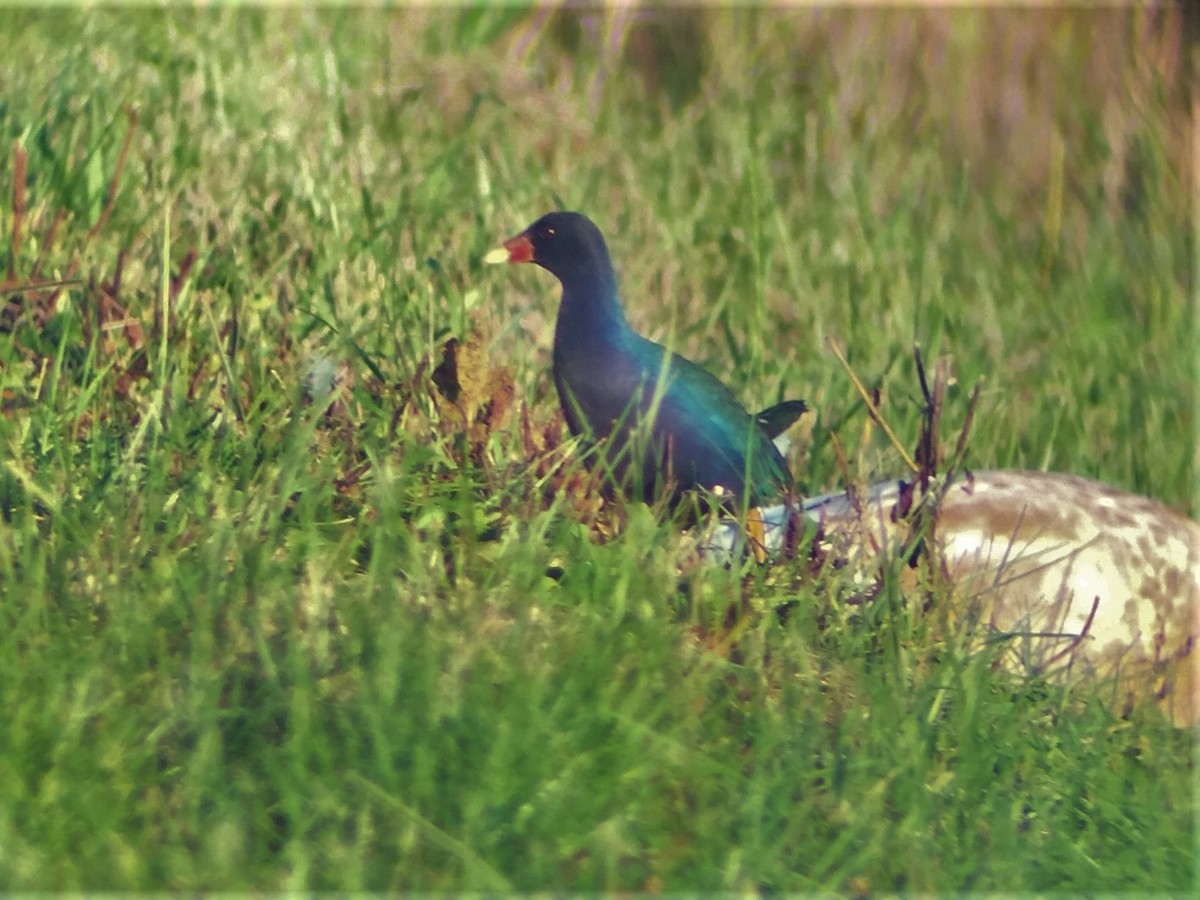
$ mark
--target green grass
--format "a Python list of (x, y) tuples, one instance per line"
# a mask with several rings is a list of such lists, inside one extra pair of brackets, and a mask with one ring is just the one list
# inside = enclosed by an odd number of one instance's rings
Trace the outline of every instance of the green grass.
[[(955, 359), (947, 420), (961, 422), (971, 386), (987, 378), (972, 438), (971, 465), (1046, 468), (1090, 475), (1187, 510), (1195, 504), (1194, 234), (1167, 137), (1170, 91), (1118, 106), (1141, 194), (1114, 206), (1097, 97), (1070, 95), (1048, 113), (1070, 142), (1048, 179), (1020, 182), (1005, 158), (970, 159), (942, 130), (957, 85), (921, 81), (877, 52), (837, 54), (814, 38), (809, 14), (713, 13), (646, 25), (618, 56), (592, 18), (550, 20), (508, 11), (3, 12), (2, 260), (17, 286), (33, 278), (78, 277), (50, 311), (47, 290), (21, 290), (0, 340), (0, 586), (0, 886), (29, 889), (1097, 890), (1183, 889), (1193, 881), (1192, 740), (1148, 708), (1120, 718), (1099, 688), (1024, 682), (992, 672), (992, 654), (906, 603), (890, 583), (875, 602), (855, 608), (834, 575), (792, 587), (794, 573), (692, 567), (673, 524), (639, 505), (599, 510), (574, 475), (553, 470), (558, 436), (548, 358), (557, 290), (545, 272), (484, 270), (482, 254), (557, 204), (588, 212), (608, 234), (634, 323), (713, 369), (754, 409), (799, 395), (818, 411), (792, 468), (811, 492), (838, 486), (831, 430), (868, 474), (897, 475), (900, 461), (877, 434), (864, 437), (862, 408), (826, 341), (843, 342), (857, 372), (884, 388), (888, 416), (911, 446), (921, 425), (910, 345)], [(458, 407), (440, 398), (429, 378), (448, 337), (475, 341)], [(340, 365), (340, 386), (313, 402), (303, 381), (317, 358)], [(15, 146), (27, 154), (20, 246), (12, 253)], [(1069, 70), (1086, 50), (1064, 41), (1055, 64)], [(977, 41), (970, 18), (954, 17), (950, 34)], [(882, 22), (867, 52), (892, 40)], [(909, 91), (890, 118), (898, 79)]]

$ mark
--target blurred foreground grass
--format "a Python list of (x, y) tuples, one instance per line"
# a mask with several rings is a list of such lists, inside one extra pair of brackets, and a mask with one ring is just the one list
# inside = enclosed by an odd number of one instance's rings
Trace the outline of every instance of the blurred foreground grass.
[[(909, 347), (953, 356), (960, 386), (947, 417), (961, 416), (969, 387), (986, 377), (971, 462), (1072, 471), (1194, 508), (1196, 390), (1188, 21), (1173, 9), (1095, 13), (755, 11), (559, 13), (523, 10), (3, 12), (0, 184), (5, 196), (0, 439), (0, 698), (0, 885), (29, 889), (703, 889), (795, 890), (1176, 889), (1193, 881), (1192, 743), (1149, 709), (1118, 718), (1099, 689), (1014, 681), (990, 671), (994, 654), (906, 604), (891, 584), (867, 607), (849, 606), (835, 575), (798, 587), (770, 572), (689, 569), (675, 529), (640, 506), (601, 509), (564, 460), (548, 361), (556, 291), (544, 272), (484, 272), (482, 252), (554, 205), (586, 210), (608, 234), (633, 322), (709, 366), (754, 408), (800, 395), (818, 410), (792, 468), (811, 492), (839, 484), (828, 435), (835, 430), (866, 474), (897, 474), (898, 462), (864, 417), (826, 342), (844, 343), (856, 371), (883, 388), (890, 417), (910, 441), (920, 425)], [(456, 403), (431, 382), (450, 337), (464, 342)], [(315, 363), (331, 391), (305, 389)], [(29, 284), (77, 278), (66, 290)]]

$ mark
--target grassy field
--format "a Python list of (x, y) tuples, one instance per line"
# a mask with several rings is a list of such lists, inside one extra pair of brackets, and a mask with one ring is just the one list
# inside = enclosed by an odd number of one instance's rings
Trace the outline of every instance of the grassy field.
[[(481, 255), (550, 207), (585, 210), (607, 233), (633, 323), (710, 367), (753, 409), (798, 396), (813, 405), (790, 462), (808, 492), (839, 486), (832, 433), (865, 475), (899, 475), (897, 454), (874, 432), (828, 342), (841, 344), (910, 446), (921, 423), (911, 344), (955, 361), (946, 420), (961, 423), (971, 387), (985, 379), (969, 462), (1091, 475), (1189, 512), (1196, 506), (1195, 242), (1186, 154), (1191, 127), (1171, 55), (1181, 23), (1140, 14), (898, 13), (716, 11), (668, 16), (552, 15), (524, 10), (298, 11), (0, 11), (0, 252), (5, 288), (0, 326), (0, 886), (10, 889), (484, 889), (816, 891), (1185, 890), (1195, 876), (1192, 739), (1152, 709), (1110, 710), (1103, 687), (1022, 681), (991, 671), (995, 653), (917, 613), (890, 582), (871, 605), (849, 606), (836, 579), (692, 565), (675, 523), (642, 505), (600, 504), (564, 443), (548, 366), (557, 288), (544, 271), (483, 268)], [(444, 363), (448, 339), (460, 340), (455, 377)]]

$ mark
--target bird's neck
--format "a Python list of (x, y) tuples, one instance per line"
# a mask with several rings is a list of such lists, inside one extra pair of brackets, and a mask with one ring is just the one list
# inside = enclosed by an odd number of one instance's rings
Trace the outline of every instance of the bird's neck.
[(630, 334), (630, 329), (619, 300), (615, 279), (605, 278), (590, 283), (564, 288), (556, 324), (555, 343), (558, 348), (576, 344), (587, 344), (622, 341)]

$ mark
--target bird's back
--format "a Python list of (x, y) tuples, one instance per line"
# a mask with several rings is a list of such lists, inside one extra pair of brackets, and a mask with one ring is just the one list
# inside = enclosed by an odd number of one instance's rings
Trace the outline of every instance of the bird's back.
[(555, 378), (571, 431), (599, 438), (611, 437), (604, 452), (622, 481), (640, 478), (642, 484), (632, 484), (648, 499), (656, 495), (669, 480), (677, 493), (694, 488), (721, 489), (738, 502), (748, 499), (753, 506), (781, 497), (791, 480), (785, 462), (773, 442), (725, 386), (703, 368), (630, 331), (613, 340), (590, 340), (586, 351), (556, 352)]

